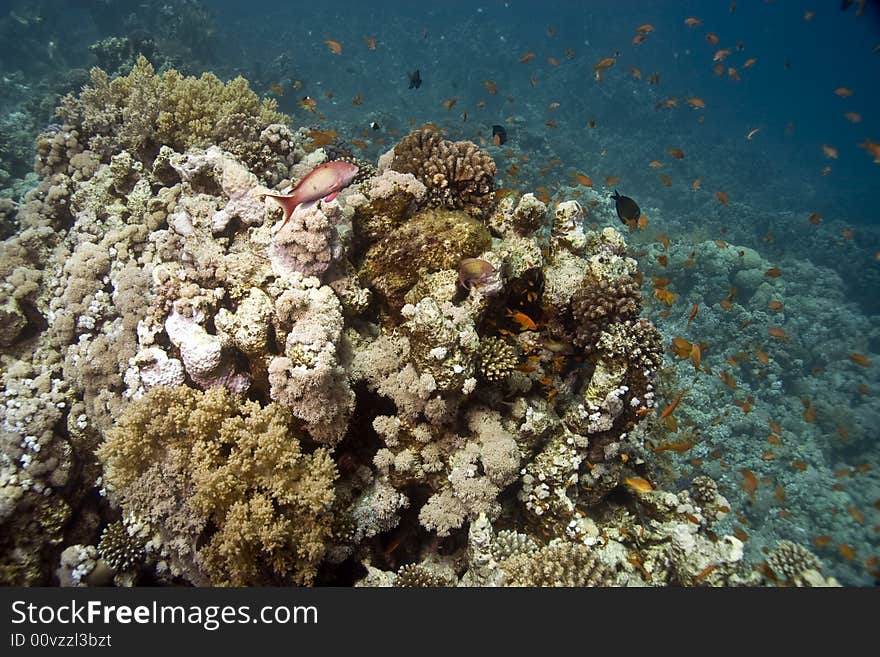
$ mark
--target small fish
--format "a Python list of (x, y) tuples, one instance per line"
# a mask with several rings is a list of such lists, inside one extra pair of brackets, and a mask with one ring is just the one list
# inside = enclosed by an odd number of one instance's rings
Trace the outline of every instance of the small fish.
[(768, 330), (768, 334), (772, 337), (782, 339), (787, 339), (788, 337), (786, 333), (782, 328), (778, 327), (769, 327)]
[(422, 82), (420, 75), (420, 70), (416, 69), (414, 72), (408, 73), (409, 85), (408, 89), (417, 89), (421, 86)]
[(697, 316), (699, 308), (698, 309), (698, 304), (694, 303), (688, 318), (687, 325), (688, 327), (693, 320), (696, 316)]
[(729, 200), (728, 196), (725, 192), (721, 191), (717, 191), (715, 195), (718, 201), (723, 205), (727, 206)]
[(782, 275), (782, 270), (778, 268), (772, 268), (765, 271), (765, 275), (769, 277), (778, 277)]
[(713, 61), (718, 62), (722, 62), (730, 55), (731, 51), (728, 49), (721, 49), (714, 54)]
[(655, 30), (654, 26), (650, 24), (646, 23), (639, 26), (636, 31), (640, 33), (647, 34), (654, 32)]
[(699, 26), (702, 22), (701, 18), (694, 17), (687, 17), (684, 21), (685, 25), (692, 27)]
[(338, 41), (328, 38), (324, 40), (324, 41), (331, 53), (337, 55), (341, 55), (342, 51), (342, 46)]
[(457, 101), (457, 97), (453, 97), (444, 101), (443, 104), (446, 109), (449, 110), (455, 105)]
[(662, 412), (659, 419), (664, 419), (670, 416), (674, 411), (680, 403), (684, 396), (686, 391), (682, 390), (677, 396)]
[(754, 498), (759, 485), (757, 478), (753, 472), (747, 469), (741, 469), (740, 472), (743, 477), (743, 481), (741, 485), (742, 489), (753, 498)]
[(479, 287), (491, 281), (496, 271), (493, 265), (485, 260), (477, 258), (465, 258), (460, 262), (459, 271), (459, 282), (465, 288), (469, 289), (475, 285)]
[(701, 189), (701, 178), (696, 178), (692, 183), (691, 187), (693, 191), (697, 191)]
[(301, 108), (311, 112), (315, 112), (316, 110), (317, 102), (312, 98), (308, 96), (304, 96), (298, 103)]
[(529, 316), (522, 312), (515, 312), (508, 309), (507, 316), (513, 319), (520, 327), (521, 331), (537, 331), (537, 325)]
[(586, 187), (592, 187), (593, 183), (592, 179), (587, 175), (580, 173), (576, 173), (574, 176), (575, 181), (579, 184)]
[(369, 50), (376, 50), (376, 42), (374, 38), (370, 37), (366, 37), (365, 40)]
[(834, 90), (835, 94), (842, 98), (847, 98), (852, 96), (854, 92), (850, 89), (845, 87), (839, 87)]
[(685, 103), (691, 106), (695, 109), (705, 109), (705, 103), (702, 99), (695, 97), (690, 98), (685, 98)]
[(528, 52), (519, 59), (520, 64), (521, 63), (525, 63), (535, 58), (535, 54), (532, 52)]
[(653, 447), (653, 452), (673, 451), (680, 454), (684, 453), (692, 448), (695, 443), (686, 441), (667, 443), (659, 446)]
[(694, 366), (695, 371), (699, 371), (699, 368), (701, 360), (701, 347), (697, 344), (693, 344), (692, 351), (691, 349), (690, 359)]
[(856, 558), (856, 548), (850, 545), (846, 544), (840, 544), (838, 549), (841, 556), (848, 560), (852, 560)]
[(732, 390), (736, 390), (737, 386), (736, 382), (733, 376), (728, 372), (720, 372), (719, 377), (726, 386)]
[(558, 66), (559, 62), (557, 58), (551, 56), (547, 58), (547, 62), (552, 66)]
[(862, 122), (862, 117), (859, 113), (853, 112), (844, 112), (844, 117), (852, 123), (856, 124)]
[(494, 145), (499, 146), (504, 145), (507, 141), (507, 134), (506, 130), (503, 126), (499, 125), (492, 125), (492, 141)]
[(865, 367), (870, 366), (870, 362), (868, 358), (863, 355), (859, 353), (850, 353), (848, 356), (850, 360), (851, 360), (858, 365)]
[(748, 140), (752, 140), (755, 135), (760, 131), (760, 128), (755, 128), (748, 132), (749, 133), (745, 136)]
[(756, 59), (754, 58), (749, 58), (744, 62), (743, 67), (744, 68), (751, 68), (756, 63)]
[(497, 84), (492, 81), (487, 80), (482, 83), (490, 95), (497, 95)]
[(639, 477), (628, 477), (624, 479), (624, 483), (631, 489), (638, 493), (647, 493), (652, 491), (653, 489), (652, 485), (646, 479)]
[(823, 153), (827, 158), (832, 159), (837, 159), (839, 155), (838, 151), (835, 147), (827, 145), (822, 145), (822, 149)]
[(272, 84), (271, 89), (272, 93), (279, 96), (283, 96), (284, 92), (284, 89), (282, 85), (278, 84)]
[(362, 95), (358, 93), (352, 101), (353, 105), (359, 106), (362, 104), (363, 100)]
[(288, 221), (296, 208), (301, 204), (312, 204), (320, 199), (326, 202), (331, 202), (338, 196), (339, 192), (350, 184), (360, 169), (356, 165), (343, 161), (329, 161), (316, 167), (302, 178), (289, 195), (285, 195), (270, 193), (265, 193), (261, 195), (271, 199), (283, 209), (283, 220), (275, 232), (281, 229)]
[(606, 187), (612, 187), (622, 178), (619, 176), (610, 176), (606, 178), (605, 183)]
[(616, 60), (614, 57), (607, 57), (602, 59), (595, 64), (593, 68), (597, 73), (605, 69), (609, 68), (613, 66)]
[(686, 156), (683, 150), (679, 148), (669, 148), (668, 151), (671, 156), (677, 159), (682, 159)]
[(549, 120), (544, 124), (548, 127), (552, 128), (556, 128), (558, 123), (554, 120)]
[(711, 45), (717, 45), (719, 42), (719, 38), (717, 34), (713, 33), (708, 33), (705, 38), (707, 42)]
[(865, 141), (859, 144), (859, 147), (864, 148), (870, 155), (874, 157), (874, 163), (880, 163), (880, 142), (873, 142), (869, 140), (865, 140)]

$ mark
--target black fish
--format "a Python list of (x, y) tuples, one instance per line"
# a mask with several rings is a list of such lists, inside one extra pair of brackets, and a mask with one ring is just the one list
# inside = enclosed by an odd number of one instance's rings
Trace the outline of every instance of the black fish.
[(413, 72), (408, 74), (409, 80), (409, 89), (419, 88), (422, 82), (420, 75), (420, 70), (417, 69)]
[(507, 135), (506, 131), (504, 127), (500, 125), (492, 125), (492, 131), (493, 143), (498, 146), (505, 144), (507, 140)]
[(616, 212), (621, 221), (625, 224), (629, 221), (638, 221), (641, 215), (641, 211), (637, 203), (629, 197), (620, 195), (616, 189), (610, 198), (616, 200)]

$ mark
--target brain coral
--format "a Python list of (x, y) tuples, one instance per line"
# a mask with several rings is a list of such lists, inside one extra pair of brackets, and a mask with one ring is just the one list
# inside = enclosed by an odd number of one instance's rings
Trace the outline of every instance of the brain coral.
[(126, 513), (133, 513), (151, 526), (162, 551), (167, 555), (174, 574), (198, 585), (227, 585), (310, 584), (322, 557), (332, 522), (330, 508), (334, 500), (335, 466), (325, 448), (304, 454), (288, 415), (277, 403), (261, 407), (258, 402), (243, 401), (219, 387), (203, 392), (186, 387), (156, 387), (127, 408), (98, 451), (105, 464), (105, 482)]

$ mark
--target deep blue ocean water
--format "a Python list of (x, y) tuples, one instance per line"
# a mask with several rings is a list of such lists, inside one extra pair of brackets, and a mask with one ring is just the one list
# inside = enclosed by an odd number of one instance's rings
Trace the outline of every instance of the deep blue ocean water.
[[(786, 396), (762, 404), (763, 380), (735, 373), (756, 401), (747, 422), (724, 422), (732, 431), (720, 432), (706, 420), (740, 410), (715, 375), (731, 352), (770, 349), (743, 329), (727, 327), (717, 299), (698, 298), (681, 282), (681, 300), (667, 318), (651, 310), (666, 338), (684, 335), (691, 302), (705, 306), (690, 336), (713, 347), (705, 354), (715, 372), (693, 421), (706, 423), (703, 456), (722, 448), (728, 463), (711, 471), (742, 515), (757, 554), (776, 538), (794, 538), (810, 545), (817, 536), (832, 535), (833, 543), (818, 552), (844, 584), (869, 585), (877, 578), (865, 561), (878, 553), (880, 482), (878, 451), (880, 339), (880, 215), (880, 164), (865, 146), (880, 141), (880, 7), (874, 1), (842, 8), (838, 1), (657, 1), (544, 2), (508, 1), (411, 3), (338, 0), (331, 2), (1, 2), (0, 114), (25, 113), (28, 121), (10, 121), (33, 131), (52, 121), (50, 99), (69, 90), (70, 71), (96, 64), (88, 45), (106, 36), (150, 36), (190, 74), (212, 71), (223, 79), (243, 74), (259, 94), (275, 97), (294, 124), (334, 130), (366, 159), (374, 160), (416, 125), (435, 123), (451, 138), (483, 143), (499, 164), (498, 187), (528, 191), (540, 188), (554, 201), (579, 193), (575, 174), (586, 174), (603, 193), (615, 188), (637, 199), (649, 217), (649, 231), (631, 240), (647, 254), (654, 237), (665, 234), (686, 253), (697, 242), (715, 239), (754, 249), (769, 261), (808, 279), (791, 282), (802, 298), (786, 302), (803, 314), (786, 319), (789, 332), (822, 324), (827, 331), (806, 346), (814, 361), (787, 364), (775, 373)], [(791, 507), (768, 500), (754, 504), (740, 490), (737, 474), (765, 451), (768, 419), (784, 426), (788, 444), (801, 442), (828, 470), (814, 476), (784, 468)], [(843, 301), (826, 302), (826, 289), (814, 284), (811, 266), (838, 275)], [(861, 466), (864, 471), (845, 480), (846, 490), (832, 490), (834, 470)], [(504, 125), (509, 141), (502, 148), (491, 145), (492, 125)], [(682, 272), (663, 270), (645, 254), (645, 273), (675, 277)], [(804, 398), (815, 401), (818, 418), (804, 425)], [(836, 548), (841, 543), (857, 547), (857, 558), (848, 558)], [(855, 351), (872, 363), (862, 368), (846, 359)], [(780, 481), (782, 469), (770, 463), (764, 473)], [(423, 83), (409, 89), (409, 74), (418, 69)], [(315, 100), (315, 112), (300, 106), (304, 96)], [(614, 58), (597, 80), (596, 64)], [(680, 459), (684, 474), (695, 474), (686, 459)], [(822, 217), (818, 226), (807, 219), (814, 212)], [(647, 23), (641, 43), (632, 42)], [(841, 425), (853, 439), (841, 440)]]

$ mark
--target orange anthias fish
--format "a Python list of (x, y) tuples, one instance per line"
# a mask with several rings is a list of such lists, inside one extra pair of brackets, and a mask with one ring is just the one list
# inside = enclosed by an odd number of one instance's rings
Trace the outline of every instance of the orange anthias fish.
[(690, 355), (690, 359), (694, 366), (695, 371), (699, 371), (699, 368), (701, 360), (701, 350), (699, 345), (695, 343), (692, 347)]
[(351, 183), (359, 170), (356, 165), (343, 161), (331, 161), (319, 165), (304, 177), (288, 195), (269, 193), (260, 194), (271, 199), (283, 209), (283, 220), (276, 230), (280, 230), (288, 221), (296, 208), (301, 204), (312, 204), (321, 198), (326, 202), (331, 202), (338, 196), (339, 192)]
[(652, 485), (646, 479), (639, 477), (629, 477), (624, 479), (624, 483), (633, 490), (639, 493), (647, 493), (652, 491), (653, 489)]
[(834, 93), (840, 97), (845, 98), (852, 96), (853, 92), (849, 88), (843, 87), (839, 87), (834, 90)]
[(696, 109), (705, 109), (705, 103), (702, 99), (695, 97), (691, 98), (685, 98), (685, 103), (686, 103)]
[(861, 366), (865, 367), (870, 366), (870, 362), (868, 358), (861, 354), (857, 353), (850, 353), (849, 358), (855, 363)]
[(677, 159), (684, 159), (685, 155), (683, 150), (679, 148), (669, 148), (668, 151), (671, 156)]
[(586, 187), (592, 187), (593, 185), (592, 179), (588, 175), (577, 173), (573, 176), (577, 183)]
[(823, 145), (822, 150), (825, 156), (830, 159), (837, 159), (839, 155), (838, 151), (835, 147), (827, 145)]
[(690, 324), (697, 315), (698, 313), (698, 304), (694, 303), (692, 308), (687, 322), (687, 326), (691, 325)]
[(537, 325), (529, 316), (522, 312), (516, 312), (509, 310), (507, 312), (507, 316), (512, 318), (520, 326), (522, 331), (537, 331)]
[(370, 51), (371, 50), (376, 50), (376, 44), (375, 39), (371, 37), (366, 37), (365, 41)]
[(324, 42), (332, 53), (337, 55), (341, 55), (342, 51), (342, 45), (337, 41), (332, 39), (326, 38)]
[(864, 148), (870, 155), (874, 157), (874, 163), (880, 163), (880, 143), (876, 142), (873, 142), (869, 140), (865, 140), (865, 141), (859, 144), (859, 147)]
[(694, 27), (699, 25), (703, 22), (700, 18), (694, 17), (688, 17), (683, 21), (687, 26)]
[(532, 52), (528, 52), (519, 59), (520, 64), (521, 63), (525, 63), (535, 58), (535, 54)]
[(602, 59), (594, 65), (594, 71), (600, 71), (609, 68), (614, 65), (615, 61), (616, 61), (614, 57), (607, 57)]
[(686, 391), (682, 390), (677, 396), (662, 412), (659, 419), (664, 419), (672, 414), (679, 404), (684, 396)]
[(716, 197), (721, 204), (727, 206), (729, 200), (728, 196), (725, 192), (721, 191), (716, 191)]
[(743, 490), (753, 498), (754, 498), (758, 487), (758, 481), (754, 473), (747, 469), (741, 469), (741, 473), (743, 477), (743, 481), (741, 485)]

